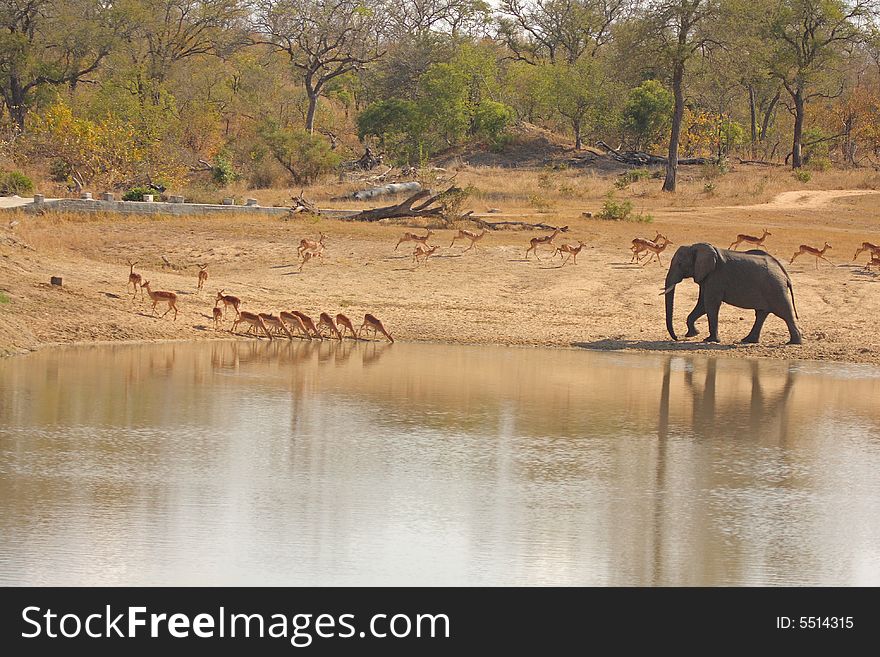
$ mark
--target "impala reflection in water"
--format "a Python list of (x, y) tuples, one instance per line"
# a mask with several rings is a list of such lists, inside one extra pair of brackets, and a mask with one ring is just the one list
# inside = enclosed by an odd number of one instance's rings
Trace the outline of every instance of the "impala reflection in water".
[(278, 340), (59, 349), (0, 362), (0, 584), (208, 584), (601, 585), (880, 584), (880, 371), (859, 366), (557, 350)]

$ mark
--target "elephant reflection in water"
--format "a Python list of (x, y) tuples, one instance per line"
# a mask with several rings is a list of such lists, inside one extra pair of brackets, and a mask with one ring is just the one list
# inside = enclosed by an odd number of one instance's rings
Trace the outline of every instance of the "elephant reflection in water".
[[(691, 392), (693, 402), (692, 429), (696, 437), (715, 438), (718, 428), (725, 432), (742, 425), (743, 414), (747, 413), (749, 436), (759, 436), (778, 417), (780, 425), (779, 441), (786, 442), (788, 435), (788, 405), (795, 382), (794, 366), (789, 364), (783, 388), (774, 394), (767, 394), (762, 386), (760, 367), (757, 361), (750, 362), (751, 388), (748, 409), (737, 399), (718, 403), (716, 385), (718, 360), (710, 357), (706, 363), (706, 369), (702, 386), (696, 379), (692, 364), (684, 371), (684, 382)], [(665, 362), (659, 414), (659, 436), (664, 439), (668, 433), (672, 359), (677, 357), (669, 356)]]

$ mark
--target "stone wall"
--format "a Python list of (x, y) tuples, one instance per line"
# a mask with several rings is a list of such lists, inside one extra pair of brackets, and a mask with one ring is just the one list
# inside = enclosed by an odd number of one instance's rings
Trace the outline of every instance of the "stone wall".
[[(233, 214), (237, 215), (248, 214), (284, 217), (289, 214), (289, 208), (277, 207), (264, 207), (257, 205), (231, 205), (203, 204), (176, 202), (145, 202), (89, 199), (62, 199), (44, 200), (37, 195), (32, 203), (22, 206), (27, 212), (50, 211), (58, 211), (86, 213), (189, 216), (197, 216), (209, 214)], [(352, 210), (321, 210), (322, 215), (332, 218), (339, 218), (352, 214)]]

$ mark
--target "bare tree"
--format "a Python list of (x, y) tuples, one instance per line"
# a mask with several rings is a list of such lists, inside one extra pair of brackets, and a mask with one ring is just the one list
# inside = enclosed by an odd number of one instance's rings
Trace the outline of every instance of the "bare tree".
[(131, 27), (128, 41), (132, 58), (139, 63), (143, 63), (146, 74), (151, 81), (163, 82), (174, 63), (191, 57), (208, 54), (226, 55), (230, 49), (245, 43), (241, 29), (246, 12), (245, 0), (123, 0), (120, 6), (127, 7), (126, 17)]
[(794, 117), (794, 126), (791, 159), (792, 168), (797, 169), (803, 165), (802, 143), (806, 106), (810, 99), (837, 97), (844, 91), (833, 71), (837, 59), (856, 43), (865, 38), (864, 28), (870, 16), (877, 11), (876, 0), (775, 0), (766, 16), (764, 34), (773, 44), (770, 62), (770, 75), (781, 82), (791, 99), (791, 111)]
[(300, 71), (308, 98), (306, 129), (313, 133), (318, 100), (326, 84), (340, 76), (360, 69), (381, 56), (379, 32), (380, 23), (377, 14), (378, 5), (367, 0), (256, 0), (255, 27), (260, 36), (260, 42), (269, 44), (288, 55), (292, 66)]
[(501, 14), (499, 22), (499, 37), (511, 51), (516, 59), (535, 64), (542, 60), (572, 64), (585, 54), (594, 55), (599, 48), (610, 40), (612, 23), (624, 16), (632, 4), (632, 0), (501, 0), (497, 11)]

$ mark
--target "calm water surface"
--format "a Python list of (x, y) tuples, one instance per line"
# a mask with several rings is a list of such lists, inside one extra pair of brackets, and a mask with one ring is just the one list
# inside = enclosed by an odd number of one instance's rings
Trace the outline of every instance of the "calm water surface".
[(401, 584), (406, 585), (721, 585), (766, 584), (880, 585), (880, 371), (864, 367), (689, 357), (429, 345), (229, 343), (64, 348), (0, 361), (0, 584), (229, 585)]

